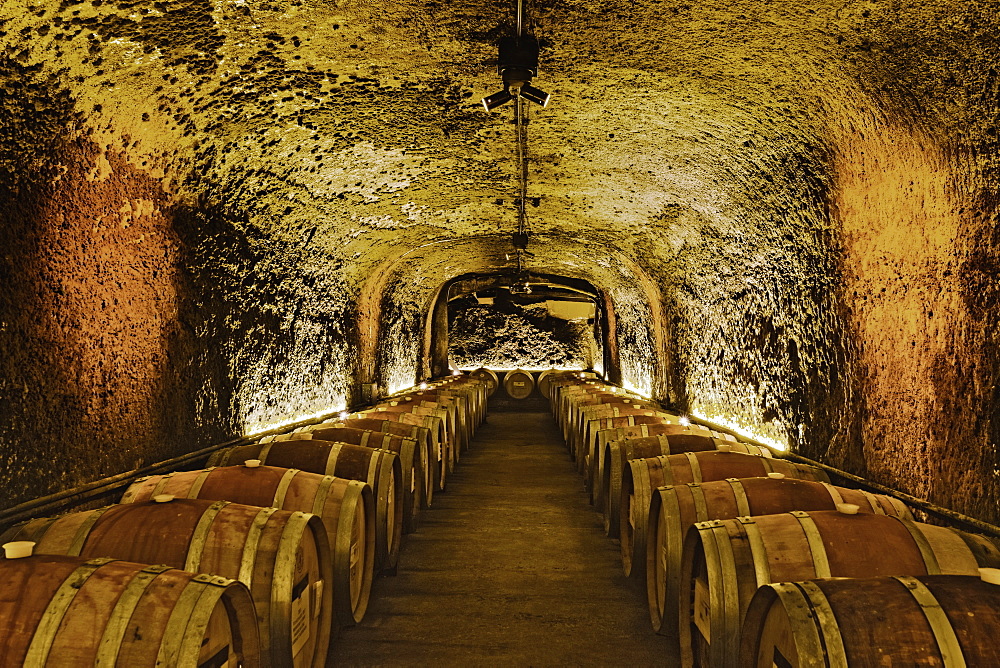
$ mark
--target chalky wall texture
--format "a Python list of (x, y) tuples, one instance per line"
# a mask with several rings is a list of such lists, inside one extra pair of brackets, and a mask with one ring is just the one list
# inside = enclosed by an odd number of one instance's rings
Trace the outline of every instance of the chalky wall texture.
[[(363, 382), (386, 390), (411, 384), (427, 374), (427, 316), (442, 285), (459, 274), (509, 271), (517, 175), (510, 107), (486, 115), (477, 99), (497, 89), (496, 39), (510, 24), (514, 6), (476, 0), (394, 2), (9, 0), (0, 6), (0, 441), (4, 506), (294, 418), (356, 402)], [(815, 458), (987, 520), (998, 521), (998, 454), (997, 219), (1000, 32), (995, 3), (986, 0), (726, 2), (536, 0), (528, 5), (543, 50), (538, 85), (554, 95), (550, 108), (530, 111), (530, 191), (542, 201), (529, 211), (531, 271), (590, 281), (612, 308), (622, 382), (676, 407), (741, 424)]]

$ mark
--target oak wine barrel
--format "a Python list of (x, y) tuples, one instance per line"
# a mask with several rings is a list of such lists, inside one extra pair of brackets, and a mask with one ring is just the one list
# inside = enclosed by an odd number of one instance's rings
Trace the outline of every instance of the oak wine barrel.
[[(740, 631), (748, 605), (759, 585), (833, 577), (859, 578), (902, 575), (977, 574), (980, 567), (1000, 567), (1000, 549), (985, 537), (880, 514), (851, 514), (835, 511), (794, 512), (696, 523), (685, 537), (681, 565), (680, 596), (673, 614), (676, 624), (681, 664), (725, 668), (737, 665)], [(664, 619), (667, 630), (674, 623)]]
[(617, 537), (620, 531), (619, 520), (621, 516), (622, 492), (622, 479), (629, 460), (684, 453), (723, 449), (727, 451), (754, 455), (771, 458), (770, 451), (762, 447), (695, 434), (662, 434), (658, 436), (625, 439), (609, 443), (605, 450), (604, 463), (601, 480), (601, 493), (599, 498), (604, 499), (601, 505), (604, 515), (604, 523), (609, 536)]
[(674, 422), (661, 422), (657, 423), (645, 423), (614, 428), (597, 432), (593, 444), (594, 448), (587, 453), (588, 460), (585, 472), (585, 483), (590, 492), (591, 502), (600, 508), (604, 502), (604, 476), (605, 454), (610, 443), (630, 439), (678, 435), (688, 435), (706, 438), (718, 437), (715, 433), (696, 425), (684, 425)]
[(12, 528), (0, 540), (28, 540), (36, 542), (35, 552), (91, 558), (109, 557), (141, 563), (160, 564), (194, 573), (207, 573), (241, 581), (249, 587), (256, 610), (264, 665), (301, 668), (306, 666), (318, 668), (325, 665), (333, 619), (331, 587), (333, 564), (323, 522), (312, 514), (200, 499), (175, 499), (165, 496), (170, 501), (118, 505), (51, 518), (32, 520)]
[(534, 387), (534, 379), (530, 372), (518, 369), (509, 371), (505, 374), (502, 382), (507, 395), (511, 398), (517, 400), (525, 399), (532, 394)]
[[(840, 495), (837, 488), (829, 487), (827, 474), (819, 468), (801, 465), (789, 468), (791, 475), (772, 473), (769, 478), (748, 478), (754, 482), (740, 487), (739, 478), (728, 478), (726, 482), (707, 482), (704, 487), (692, 482), (690, 488), (693, 494), (705, 494), (707, 500), (695, 503), (698, 513), (705, 513), (705, 517), (692, 515), (686, 523), (682, 522), (676, 534), (678, 556), (680, 545), (688, 527), (695, 522), (744, 515), (770, 514), (795, 510), (833, 510), (839, 502), (855, 503), (864, 509), (870, 505), (865, 492), (849, 490)], [(626, 576), (645, 577), (646, 567), (647, 521), (651, 514), (652, 497), (670, 488), (664, 481), (661, 457), (630, 460), (623, 472), (619, 522), (623, 567)], [(781, 485), (796, 479), (815, 481), (828, 487), (827, 494), (807, 486)], [(884, 510), (872, 507), (872, 512), (885, 512), (909, 517), (909, 513), (900, 501)], [(791, 503), (800, 497), (807, 507), (785, 506), (776, 501), (773, 506), (767, 505), (772, 497), (784, 499)], [(754, 512), (724, 514), (737, 509), (753, 509)], [(720, 515), (713, 514), (716, 509), (718, 503)], [(821, 505), (809, 505), (814, 501)]]
[(319, 441), (346, 443), (371, 448), (387, 450), (396, 453), (400, 460), (403, 494), (403, 533), (410, 533), (415, 530), (421, 507), (426, 505), (424, 501), (425, 490), (433, 488), (432, 474), (428, 451), (420, 448), (416, 440), (381, 432), (329, 425), (324, 426), (316, 425), (320, 428), (263, 438), (259, 442), (312, 440)]
[(496, 373), (493, 371), (484, 367), (472, 371), (469, 375), (472, 377), (485, 383), (486, 389), (487, 397), (491, 397), (494, 393), (499, 385), (499, 379)]
[(397, 564), (403, 524), (403, 496), (401, 466), (395, 453), (350, 444), (311, 440), (300, 440), (238, 446), (217, 451), (209, 459), (209, 466), (222, 466), (242, 464), (250, 460), (257, 460), (270, 466), (298, 469), (315, 473), (366, 482), (370, 485), (375, 503), (375, 570), (393, 573)]
[(249, 590), (237, 580), (202, 574), (194, 574), (164, 566), (151, 566), (106, 558), (87, 559), (79, 557), (42, 555), (0, 561), (0, 667), (11, 668), (26, 666), (242, 666), (252, 668), (263, 666), (256, 615)]
[(826, 475), (819, 469), (811, 471), (799, 469), (796, 473), (806, 477), (802, 479), (786, 477), (779, 473), (768, 474), (776, 477), (738, 478), (657, 488), (646, 502), (646, 516), (640, 536), (639, 524), (641, 516), (638, 495), (636, 499), (636, 547), (632, 550), (633, 564), (642, 561), (650, 614), (654, 630), (660, 631), (664, 618), (672, 609), (679, 594), (681, 556), (684, 539), (691, 526), (698, 522), (743, 516), (766, 515), (792, 511), (835, 510), (839, 503), (855, 504), (861, 512), (890, 515), (908, 519), (913, 519), (906, 506), (892, 497), (832, 486), (825, 482)]
[(313, 513), (323, 521), (331, 550), (333, 575), (331, 583), (335, 614), (341, 626), (349, 626), (361, 621), (367, 608), (373, 576), (375, 548), (375, 507), (370, 486), (364, 482), (339, 478), (294, 469), (248, 465), (169, 473), (140, 479), (127, 488), (120, 503), (146, 502), (163, 493), (177, 497), (229, 501), (242, 504)]
[(430, 461), (432, 466), (435, 490), (445, 490), (447, 474), (447, 442), (446, 427), (443, 420), (434, 416), (420, 415), (399, 411), (366, 410), (350, 415), (348, 419), (359, 419), (388, 421), (404, 425), (419, 427), (426, 430), (428, 442), (430, 449)]
[(740, 665), (749, 668), (791, 667), (844, 668), (856, 666), (912, 666), (917, 667), (1000, 666), (1000, 587), (973, 576), (949, 575), (923, 575), (860, 579), (829, 579), (765, 585), (755, 594), (748, 609), (742, 633)]

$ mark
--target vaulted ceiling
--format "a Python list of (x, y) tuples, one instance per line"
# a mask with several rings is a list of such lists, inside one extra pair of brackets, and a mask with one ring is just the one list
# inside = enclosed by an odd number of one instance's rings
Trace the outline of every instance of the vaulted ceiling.
[[(499, 87), (496, 40), (512, 28), (514, 1), (7, 0), (0, 9), (0, 212), (6, 222), (3, 391), (19, 397), (5, 408), (0, 436), (15, 441), (72, 437), (110, 444), (118, 433), (127, 445), (96, 462), (74, 449), (50, 486), (117, 470), (272, 422), (355, 401), (364, 382), (388, 389), (411, 384), (426, 371), (426, 318), (439, 288), (457, 275), (510, 271), (518, 179), (511, 106), (487, 114), (478, 100)], [(741, 424), (814, 456), (958, 507), (989, 515), (997, 485), (996, 227), (999, 18), (990, 0), (809, 1), (532, 0), (525, 7), (542, 49), (538, 85), (553, 95), (549, 108), (531, 107), (528, 138), (531, 271), (589, 281), (617, 314), (622, 382), (680, 407)], [(969, 475), (981, 482), (981, 492), (955, 492)], [(52, 404), (69, 406), (61, 419), (46, 412)], [(40, 464), (25, 453), (24, 471)]]

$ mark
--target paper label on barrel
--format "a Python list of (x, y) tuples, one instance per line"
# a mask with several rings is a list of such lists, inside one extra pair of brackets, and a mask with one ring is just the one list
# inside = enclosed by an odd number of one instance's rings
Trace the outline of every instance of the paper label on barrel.
[(292, 655), (296, 656), (302, 649), (308, 640), (310, 633), (310, 606), (308, 580), (308, 575), (300, 581), (293, 591), (293, 597), (291, 605), (291, 625)]
[(513, 381), (513, 385), (516, 387), (523, 387), (525, 386), (525, 382), (517, 381)]
[(417, 476), (415, 467), (411, 469), (411, 493), (415, 493), (416, 487)]
[(637, 506), (635, 502), (635, 495), (630, 493), (629, 498), (629, 522), (634, 531), (636, 524), (636, 520)]
[(792, 664), (785, 658), (776, 647), (773, 654), (772, 663), (773, 668), (792, 668)]
[(694, 622), (701, 634), (707, 642), (711, 643), (710, 632), (710, 603), (708, 585), (702, 578), (695, 579), (694, 594), (694, 601), (693, 612)]

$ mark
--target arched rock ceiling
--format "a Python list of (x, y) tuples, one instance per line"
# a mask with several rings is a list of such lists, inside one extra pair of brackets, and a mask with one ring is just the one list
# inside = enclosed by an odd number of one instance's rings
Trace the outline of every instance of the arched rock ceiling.
[[(657, 328), (659, 358), (646, 367), (653, 392), (675, 404), (733, 416), (787, 439), (805, 451), (946, 503), (992, 515), (997, 482), (996, 353), (997, 216), (998, 14), (993, 0), (593, 1), (538, 0), (528, 4), (543, 51), (537, 85), (554, 94), (550, 109), (530, 111), (530, 194), (542, 198), (529, 212), (537, 270), (583, 277), (617, 294), (632, 329)], [(280, 0), (7, 0), (0, 8), (0, 158), (7, 218), (49, 222), (57, 240), (71, 209), (79, 220), (153, 220), (158, 260), (140, 257), (118, 282), (159, 304), (176, 292), (183, 337), (216, 341), (228, 363), (191, 362), (241, 400), (225, 403), (226, 391), (196, 390), (198, 423), (218, 407), (238, 429), (240, 416), (282, 412), (262, 397), (276, 368), (281, 392), (321, 405), (341, 400), (372, 373), (383, 293), (392, 286), (411, 310), (454, 274), (504, 268), (503, 245), (476, 241), (514, 231), (515, 168), (510, 108), (486, 115), (477, 100), (498, 87), (495, 43), (515, 4), (472, 0), (387, 2)], [(147, 330), (152, 349), (176, 316), (150, 308), (166, 325)], [(396, 259), (419, 247), (420, 263), (392, 274)], [(441, 240), (463, 240), (482, 247), (463, 258)], [(158, 287), (179, 263), (190, 283)], [(982, 483), (983, 495), (955, 491), (970, 474)], [(627, 296), (639, 290), (649, 304), (629, 314)], [(616, 257), (640, 285), (615, 277)], [(118, 240), (125, 258), (136, 249), (131, 236)], [(117, 370), (111, 346), (94, 353)]]

